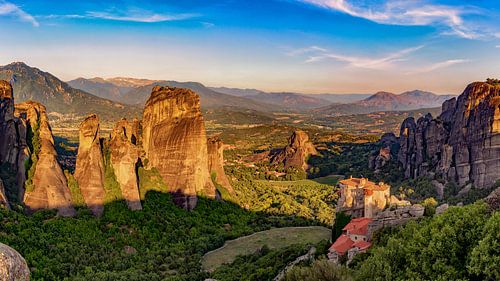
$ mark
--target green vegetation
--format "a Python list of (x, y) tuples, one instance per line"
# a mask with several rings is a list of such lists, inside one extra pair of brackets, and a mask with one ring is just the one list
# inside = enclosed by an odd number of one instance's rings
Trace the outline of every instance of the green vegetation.
[(104, 202), (107, 203), (123, 200), (123, 197), (119, 183), (117, 181), (111, 161), (111, 152), (109, 147), (109, 143), (104, 142), (103, 146), (104, 174), (105, 178), (104, 179), (104, 185), (105, 195)]
[(335, 187), (331, 185), (320, 184), (312, 180), (286, 181), (241, 180), (233, 182), (233, 187), (236, 193), (239, 205), (253, 211), (262, 212), (279, 215), (286, 215), (305, 218), (317, 221), (328, 226), (332, 225), (334, 214), (334, 207), (338, 198)]
[[(224, 265), (218, 268), (212, 275), (216, 280), (225, 281), (243, 280), (246, 281), (256, 281), (271, 280), (289, 263), (295, 260), (296, 257), (306, 254), (311, 246), (301, 244), (289, 246), (281, 249), (272, 250), (268, 247), (264, 246), (254, 253), (250, 255), (237, 257), (233, 263), (229, 265)], [(319, 243), (316, 247), (322, 247), (325, 243)]]
[(351, 218), (351, 216), (346, 214), (343, 212), (337, 212), (335, 215), (335, 221), (333, 225), (332, 237), (332, 241), (334, 241), (339, 237), (341, 236), (343, 228), (350, 222)]
[(144, 200), (146, 195), (149, 191), (164, 192), (168, 192), (168, 188), (164, 182), (159, 172), (156, 168), (146, 169), (143, 167), (139, 167), (138, 170), (139, 185), (139, 189), (141, 200)]
[(486, 83), (490, 84), (494, 86), (500, 85), (500, 79), (498, 79), (488, 78), (486, 81)]
[(333, 264), (332, 262), (325, 259), (321, 259), (316, 261), (312, 265), (306, 266), (299, 266), (295, 267), (286, 274), (285, 281), (352, 281), (353, 279), (351, 276), (349, 271), (344, 267)]
[(265, 247), (271, 250), (285, 248), (294, 245), (300, 245), (315, 244), (321, 241), (329, 241), (331, 234), (331, 230), (324, 227), (316, 226), (314, 227), (298, 227), (276, 228), (261, 232), (255, 233), (249, 236), (239, 238), (231, 241), (227, 241), (222, 248), (218, 249), (207, 254), (203, 258), (203, 268), (209, 270), (213, 270), (224, 264), (230, 264), (239, 256), (247, 256)]
[(73, 174), (72, 174), (67, 170), (65, 170), (64, 173), (67, 180), (68, 186), (70, 190), (73, 204), (77, 207), (82, 207), (86, 206), (83, 196), (76, 180)]
[(27, 175), (25, 183), (25, 189), (28, 193), (34, 190), (33, 179), (36, 169), (36, 165), (38, 160), (38, 156), (41, 148), (40, 137), (39, 127), (39, 123), (37, 123), (32, 127), (28, 125), (27, 134), (27, 142), (30, 152), (30, 158), (25, 161), (25, 170), (27, 171)]
[(498, 267), (498, 246), (499, 236), (500, 216), (496, 212), (492, 217), (485, 203), (478, 203), (462, 207), (451, 207), (446, 213), (418, 222), (410, 222), (403, 227), (379, 240), (366, 259), (360, 263), (358, 268), (355, 268), (356, 280), (485, 280), (489, 278), (498, 279), (499, 270), (490, 270)]
[(303, 219), (269, 215), (247, 211), (229, 203), (224, 203), (200, 198), (196, 209), (190, 212), (180, 209), (173, 204), (171, 195), (155, 192), (148, 192), (141, 211), (129, 211), (124, 202), (116, 202), (106, 205), (104, 215), (98, 220), (83, 208), (77, 218), (67, 218), (55, 217), (55, 211), (40, 211), (31, 216), (11, 211), (0, 210), (0, 241), (14, 248), (24, 256), (32, 271), (31, 280), (165, 280), (203, 280), (210, 275), (201, 271), (201, 258), (204, 253), (222, 246), (225, 240), (229, 240), (273, 227), (306, 226), (312, 223)]

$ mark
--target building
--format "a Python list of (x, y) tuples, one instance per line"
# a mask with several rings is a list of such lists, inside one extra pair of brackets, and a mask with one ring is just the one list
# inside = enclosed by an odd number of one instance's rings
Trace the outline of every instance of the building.
[(373, 220), (370, 218), (354, 218), (343, 228), (341, 236), (330, 246), (328, 256), (329, 260), (339, 264), (341, 258), (347, 254), (347, 263), (349, 263), (356, 254), (360, 253), (365, 252), (371, 247), (369, 227), (370, 224)]
[(379, 212), (384, 210), (390, 203), (390, 186), (382, 182), (377, 184), (364, 178), (353, 178), (352, 175), (349, 179), (341, 180), (338, 185), (341, 195), (337, 205), (337, 211), (341, 211), (349, 215), (354, 218), (366, 217), (367, 218), (372, 218)]

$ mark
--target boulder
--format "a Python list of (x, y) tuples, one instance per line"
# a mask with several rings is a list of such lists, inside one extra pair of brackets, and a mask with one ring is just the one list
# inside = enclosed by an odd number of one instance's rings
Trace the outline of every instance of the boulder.
[(27, 264), (25, 260), (17, 251), (10, 247), (4, 244), (0, 243), (0, 279), (3, 281), (29, 281), (30, 277), (30, 271)]
[(490, 188), (500, 176), (500, 85), (496, 85), (485, 82), (477, 82), (469, 85), (459, 97), (447, 101), (443, 104), (441, 115), (437, 118), (427, 115), (419, 119), (416, 124), (412, 117), (406, 119), (401, 126), (400, 132), (398, 160), (402, 165), (407, 178), (416, 178), (421, 176), (436, 177), (456, 182), (460, 187), (470, 183), (479, 188)]
[(98, 115), (93, 114), (90, 115), (81, 123), (79, 131), (79, 145), (75, 173), (75, 178), (81, 191), (83, 197), (86, 204), (91, 210), (94, 215), (98, 216), (102, 215), (104, 208), (104, 200), (105, 196), (104, 183), (104, 164), (102, 152), (102, 146), (100, 140), (100, 127)]
[(200, 109), (200, 100), (198, 95), (189, 89), (155, 86), (146, 104), (143, 115), (143, 137), (142, 142), (148, 166), (156, 167), (173, 196), (176, 204), (188, 210), (193, 209), (196, 205), (198, 194), (211, 198), (215, 198), (215, 187), (211, 180), (208, 165), (207, 140), (204, 121)]
[(137, 139), (137, 135), (132, 128), (133, 123), (129, 123), (126, 119), (122, 119), (116, 124), (111, 137), (110, 147), (111, 157), (110, 157), (115, 176), (120, 186), (121, 192), (130, 210), (138, 210), (142, 209), (140, 198), (138, 183), (138, 178), (135, 170), (139, 160), (139, 149), (134, 143)]
[(76, 212), (73, 205), (70, 191), (67, 184), (66, 178), (57, 160), (57, 153), (54, 146), (54, 140), (45, 107), (39, 103), (30, 101), (16, 105), (16, 110), (25, 116), (26, 122), (31, 129), (37, 128), (38, 134), (38, 140), (40, 148), (37, 156), (37, 160), (34, 174), (32, 180), (32, 189), (25, 191), (23, 202), (29, 211), (35, 211), (45, 209), (58, 209), (58, 215), (65, 216), (75, 216)]
[(276, 164), (284, 164), (285, 169), (292, 167), (305, 170), (307, 169), (308, 165), (306, 162), (307, 158), (311, 155), (317, 155), (318, 153), (313, 144), (309, 141), (309, 137), (306, 132), (299, 130), (293, 132), (288, 141), (288, 145), (282, 149), (271, 158), (271, 163)]
[(436, 213), (438, 215), (444, 213), (449, 207), (449, 205), (447, 204), (443, 204), (437, 207), (436, 208), (435, 214)]
[(216, 182), (225, 188), (229, 193), (233, 194), (234, 191), (224, 171), (224, 159), (223, 155), (224, 147), (222, 140), (217, 137), (212, 137), (207, 140), (208, 164), (209, 170), (211, 174), (215, 174), (215, 178)]
[(491, 209), (494, 211), (498, 210), (500, 207), (500, 187), (497, 187), (495, 190), (490, 193), (490, 195), (485, 198), (485, 202), (489, 205), (490, 209)]

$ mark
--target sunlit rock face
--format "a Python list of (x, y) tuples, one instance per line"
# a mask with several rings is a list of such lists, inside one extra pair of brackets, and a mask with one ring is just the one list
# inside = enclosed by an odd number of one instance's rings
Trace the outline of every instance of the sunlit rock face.
[(207, 140), (208, 160), (208, 164), (211, 175), (215, 173), (215, 178), (216, 182), (222, 186), (230, 193), (234, 193), (234, 191), (229, 181), (229, 180), (224, 171), (224, 156), (223, 158), (224, 145), (221, 139), (217, 137), (212, 137)]
[(28, 266), (25, 260), (17, 251), (10, 247), (4, 244), (0, 243), (0, 280), (5, 281), (30, 281), (30, 271)]
[(471, 183), (480, 188), (491, 187), (500, 177), (500, 86), (481, 82), (477, 82), (469, 85), (457, 99), (453, 98), (443, 104), (441, 115), (434, 119), (429, 115), (421, 118), (416, 122), (411, 118), (406, 119), (401, 126), (400, 137), (400, 149), (397, 160), (404, 166), (406, 177), (416, 178), (420, 176), (439, 177), (449, 181), (453, 181), (462, 186)]
[(67, 185), (66, 178), (57, 160), (57, 153), (54, 146), (54, 140), (45, 107), (39, 103), (35, 102), (26, 102), (16, 105), (16, 114), (24, 116), (26, 122), (30, 128), (38, 128), (40, 150), (37, 156), (37, 161), (35, 171), (32, 180), (32, 190), (26, 190), (23, 201), (29, 211), (35, 211), (45, 209), (57, 209), (60, 216), (73, 216), (77, 213), (73, 207), (71, 194)]
[(203, 195), (211, 198), (215, 198), (215, 188), (211, 180), (208, 165), (207, 141), (204, 122), (200, 109), (200, 100), (198, 95), (191, 90), (177, 88), (156, 86), (153, 90), (151, 95), (146, 104), (143, 115), (143, 146), (146, 156), (148, 166), (156, 167), (163, 178), (170, 191), (174, 196), (175, 203), (183, 208), (192, 209), (196, 206), (197, 195)]
[(100, 139), (100, 127), (98, 115), (92, 114), (87, 117), (81, 124), (79, 130), (79, 145), (75, 173), (75, 177), (86, 204), (91, 210), (94, 215), (98, 216), (102, 215), (104, 208), (105, 191), (104, 188), (104, 164)]
[(136, 122), (129, 122), (125, 119), (121, 119), (116, 125), (112, 134), (110, 143), (111, 163), (117, 180), (120, 186), (121, 192), (130, 210), (138, 210), (142, 209), (140, 198), (136, 168), (139, 161), (139, 150), (135, 143), (138, 135), (137, 126), (133, 126)]
[(317, 152), (313, 144), (309, 141), (309, 137), (305, 131), (298, 130), (293, 133), (289, 139), (288, 145), (282, 149), (282, 150), (272, 157), (271, 162), (275, 164), (283, 164), (286, 169), (292, 167), (305, 170), (308, 166), (306, 162), (307, 158), (311, 155), (316, 155)]

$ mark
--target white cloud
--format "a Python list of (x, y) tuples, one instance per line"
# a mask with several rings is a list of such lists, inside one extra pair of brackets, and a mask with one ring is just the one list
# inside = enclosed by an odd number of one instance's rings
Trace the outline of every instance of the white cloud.
[(287, 53), (287, 55), (292, 56), (296, 56), (309, 53), (326, 52), (327, 50), (318, 46), (310, 46), (305, 48), (297, 49), (293, 50)]
[(500, 45), (496, 45), (496, 48), (500, 48)]
[(408, 72), (407, 74), (415, 74), (431, 72), (440, 69), (449, 67), (453, 65), (465, 63), (470, 61), (467, 59), (451, 59), (453, 60), (448, 60), (440, 62), (435, 63), (428, 66), (424, 67), (423, 68)]
[(88, 12), (87, 15), (88, 18), (93, 18), (110, 20), (117, 21), (141, 22), (144, 23), (153, 23), (171, 21), (182, 20), (187, 19), (193, 17), (193, 15), (189, 14), (170, 15), (154, 14), (150, 15), (134, 14), (130, 14), (124, 15), (114, 14), (103, 12)]
[(128, 13), (122, 14), (103, 12), (88, 12), (82, 15), (77, 14), (57, 15), (50, 15), (40, 16), (37, 18), (52, 19), (99, 19), (115, 21), (137, 22), (142, 23), (153, 23), (173, 21), (183, 20), (191, 18), (197, 16), (193, 14), (174, 14), (170, 15), (164, 14), (148, 14), (147, 12), (135, 13)]
[(472, 39), (479, 37), (480, 35), (471, 29), (464, 23), (463, 16), (466, 12), (464, 8), (440, 5), (427, 4), (420, 0), (387, 0), (384, 4), (372, 5), (368, 7), (359, 5), (359, 1), (357, 2), (358, 6), (353, 5), (346, 0), (297, 0), (299, 1), (334, 10), (356, 17), (363, 18), (381, 24), (416, 26), (441, 26), (446, 28), (446, 34), (453, 34), (463, 38)]
[[(330, 59), (341, 62), (345, 63), (349, 66), (353, 67), (371, 69), (376, 69), (380, 70), (387, 69), (394, 65), (394, 63), (406, 60), (405, 56), (418, 50), (424, 47), (422, 46), (418, 46), (410, 48), (403, 49), (381, 57), (368, 57), (352, 56), (334, 53), (322, 48), (316, 48), (317, 52), (306, 60), (307, 63), (312, 63)], [(304, 52), (300, 53), (303, 54)]]
[(22, 21), (30, 23), (34, 26), (38, 28), (39, 24), (34, 17), (23, 10), (18, 6), (14, 4), (0, 0), (0, 16), (13, 16), (17, 18)]

